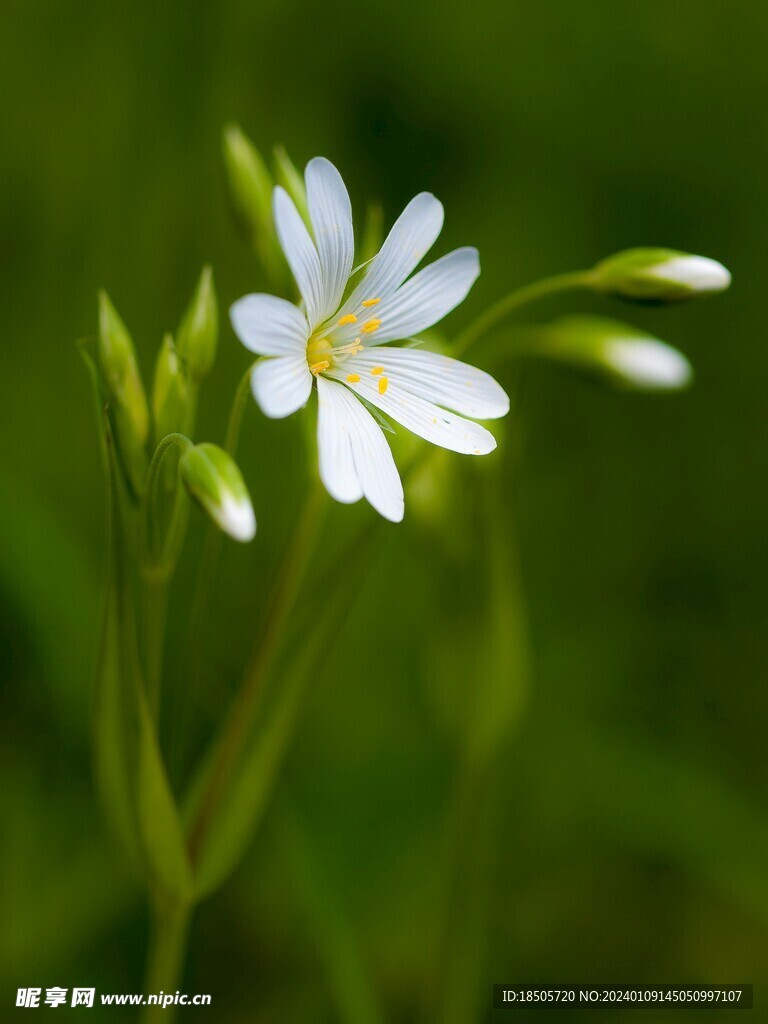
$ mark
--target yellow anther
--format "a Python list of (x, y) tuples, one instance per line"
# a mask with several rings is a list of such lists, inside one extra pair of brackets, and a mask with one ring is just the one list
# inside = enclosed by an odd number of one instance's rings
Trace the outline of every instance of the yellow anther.
[(330, 366), (330, 362), (327, 360), (323, 360), (314, 364), (309, 367), (311, 372), (316, 375), (321, 372), (325, 371)]
[(353, 314), (347, 314), (338, 320), (338, 325), (352, 324), (357, 322), (357, 317)]
[(367, 321), (364, 325), (362, 329), (363, 333), (371, 333), (377, 330), (382, 322), (381, 319), (373, 318), (371, 320)]
[(381, 301), (380, 297), (376, 298), (373, 298), (362, 301), (362, 306), (368, 308), (372, 307), (376, 305)]
[(359, 382), (361, 378), (358, 374), (352, 373), (346, 376), (346, 380), (350, 383), (355, 383)]
[(387, 377), (383, 376), (378, 380), (378, 390), (380, 395), (384, 395), (389, 385), (389, 381)]
[(384, 372), (384, 366), (376, 366), (370, 370), (370, 373), (375, 376), (376, 376)]

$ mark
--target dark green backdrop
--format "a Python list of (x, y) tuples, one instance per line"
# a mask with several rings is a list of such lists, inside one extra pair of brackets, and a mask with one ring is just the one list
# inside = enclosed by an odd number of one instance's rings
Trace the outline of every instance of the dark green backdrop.
[[(506, 290), (545, 274), (579, 267), (629, 245), (665, 245), (720, 258), (735, 275), (731, 292), (699, 305), (638, 312), (578, 298), (535, 310), (536, 317), (574, 308), (626, 316), (686, 351), (697, 369), (693, 391), (667, 398), (612, 394), (569, 374), (533, 367), (523, 381), (523, 415), (509, 423), (500, 553), (521, 559), (533, 670), (522, 710), (495, 768), (491, 856), (473, 883), (489, 905), (487, 925), (454, 936), (481, 988), (479, 1019), (489, 1019), (491, 981), (768, 982), (768, 692), (766, 688), (766, 295), (768, 215), (768, 6), (715, 0), (442, 4), (397, 0), (363, 5), (193, 0), (148, 4), (6, 0), (0, 37), (0, 229), (2, 233), (0, 384), (0, 654), (4, 693), (1, 739), (2, 1006), (11, 1008), (18, 985), (95, 985), (100, 991), (140, 991), (145, 922), (141, 897), (104, 836), (90, 787), (88, 707), (103, 543), (103, 490), (88, 385), (74, 342), (95, 330), (97, 287), (106, 287), (130, 326), (147, 372), (163, 332), (176, 326), (203, 262), (212, 262), (222, 307), (263, 284), (253, 257), (230, 229), (220, 151), (223, 123), (236, 119), (264, 151), (281, 140), (299, 164), (321, 152), (341, 167), (357, 209), (380, 196), (390, 223), (410, 196), (426, 187), (443, 199), (448, 216), (439, 251), (468, 242), (479, 246), (484, 271), (467, 304), (446, 325), (456, 328)], [(458, 767), (433, 697), (474, 687), (475, 632), (462, 633), (465, 657), (441, 658), (490, 585), (471, 538), (452, 551), (414, 513), (358, 552), (364, 584), (344, 628), (329, 640), (277, 798), (245, 864), (195, 920), (186, 989), (213, 994), (215, 1006), (182, 1019), (229, 1021), (359, 1020), (360, 990), (374, 989), (389, 1021), (432, 1021), (440, 911), (441, 838)], [(194, 698), (201, 722), (225, 709), (304, 484), (298, 423), (268, 423), (251, 407), (240, 451), (261, 526), (252, 550), (226, 549), (207, 690)], [(221, 441), (229, 398), (247, 359), (225, 324), (217, 368), (202, 398), (200, 436)], [(335, 508), (327, 525), (329, 547), (371, 512)], [(673, 1013), (633, 1011), (635, 1023), (678, 1019)], [(171, 723), (186, 694), (178, 678), (167, 714)]]

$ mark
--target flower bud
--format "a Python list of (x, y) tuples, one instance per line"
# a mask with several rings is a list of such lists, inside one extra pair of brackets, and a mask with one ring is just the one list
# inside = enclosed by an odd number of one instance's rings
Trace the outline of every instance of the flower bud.
[(256, 531), (256, 520), (248, 492), (239, 469), (230, 455), (214, 444), (204, 443), (186, 449), (179, 462), (180, 477), (187, 490), (220, 529), (234, 539), (243, 542), (251, 541)]
[(189, 392), (187, 380), (171, 335), (167, 334), (164, 339), (157, 357), (153, 387), (152, 404), (155, 426), (155, 434), (158, 441), (170, 433), (186, 431), (189, 406)]
[(651, 304), (671, 303), (725, 290), (731, 284), (731, 275), (723, 265), (713, 259), (665, 249), (637, 248), (618, 253), (598, 263), (590, 273), (591, 286), (599, 292), (630, 301)]
[(683, 389), (691, 382), (692, 369), (687, 359), (676, 349), (653, 337), (623, 323), (609, 319), (589, 316), (570, 316), (556, 321), (544, 329), (538, 345), (531, 351), (557, 360), (597, 372), (616, 386), (634, 390), (667, 391)]
[(304, 179), (291, 160), (285, 148), (281, 145), (275, 145), (274, 154), (276, 173), (276, 182), (283, 187), (293, 200), (303, 220), (311, 230), (311, 224), (309, 213), (306, 190)]
[(133, 343), (125, 325), (112, 304), (105, 291), (100, 291), (99, 299), (98, 363), (111, 400), (118, 445), (125, 469), (136, 493), (142, 491), (147, 462), (145, 447), (149, 432), (149, 411)]
[(230, 125), (224, 130), (223, 149), (231, 200), (237, 228), (248, 243), (255, 244), (272, 232), (272, 216), (271, 209), (273, 180), (259, 152), (237, 125)]
[(215, 359), (218, 334), (218, 310), (212, 274), (210, 266), (204, 266), (194, 295), (178, 329), (176, 348), (178, 353), (184, 361), (192, 379), (198, 382), (210, 372)]

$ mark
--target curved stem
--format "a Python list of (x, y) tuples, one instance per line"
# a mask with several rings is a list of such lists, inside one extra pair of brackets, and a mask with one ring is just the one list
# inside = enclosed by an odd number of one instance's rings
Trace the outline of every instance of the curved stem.
[(288, 620), (295, 604), (311, 560), (326, 498), (325, 492), (318, 479), (313, 486), (305, 503), (277, 579), (277, 584), (259, 643), (255, 647), (245, 673), (242, 685), (227, 719), (217, 750), (209, 784), (189, 833), (189, 849), (194, 864), (204, 841), (219, 802), (248, 737), (263, 691), (263, 683), (273, 664)]
[(224, 446), (225, 450), (231, 455), (235, 454), (238, 445), (243, 416), (250, 390), (250, 380), (254, 363), (250, 365), (243, 375), (237, 387), (230, 412)]
[(491, 306), (463, 331), (457, 337), (452, 347), (452, 355), (462, 354), (483, 335), (511, 313), (528, 304), (557, 293), (589, 287), (591, 271), (578, 271), (553, 276), (527, 285), (510, 293)]

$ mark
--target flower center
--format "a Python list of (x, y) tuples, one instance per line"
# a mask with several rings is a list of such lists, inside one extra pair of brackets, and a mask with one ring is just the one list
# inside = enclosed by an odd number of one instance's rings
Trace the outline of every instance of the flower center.
[(335, 365), (344, 361), (346, 357), (354, 355), (364, 349), (359, 338), (355, 338), (353, 342), (342, 346), (334, 346), (327, 336), (311, 337), (307, 345), (306, 356), (309, 369), (315, 375), (322, 373)]

